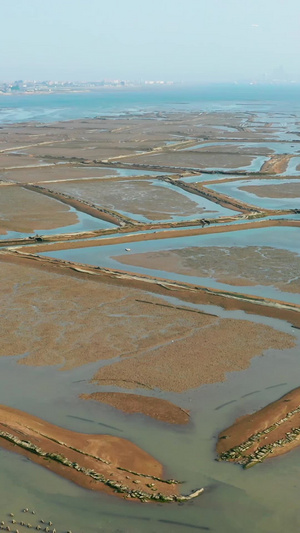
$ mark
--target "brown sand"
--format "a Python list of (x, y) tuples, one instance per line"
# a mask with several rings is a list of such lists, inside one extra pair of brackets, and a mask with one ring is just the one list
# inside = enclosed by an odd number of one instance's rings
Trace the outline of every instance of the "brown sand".
[[(147, 485), (152, 479), (123, 471), (119, 467), (152, 476), (163, 478), (163, 469), (161, 464), (147, 453), (131, 442), (122, 438), (106, 435), (92, 435), (73, 432), (54, 425), (21, 411), (1, 405), (0, 410), (0, 430), (36, 445), (45, 452), (59, 454), (87, 469), (92, 469), (106, 478), (119, 483), (127, 487), (131, 490), (140, 490), (151, 493)], [(99, 481), (95, 480), (81, 472), (50, 459), (47, 460), (5, 440), (0, 436), (0, 445), (8, 444), (9, 449), (15, 452), (23, 453), (32, 460), (86, 488), (94, 490), (105, 490), (111, 493), (115, 493), (114, 489)], [(154, 480), (158, 491), (166, 495), (177, 493), (176, 485)]]
[(168, 401), (158, 398), (133, 394), (129, 394), (112, 392), (96, 392), (91, 394), (82, 394), (80, 398), (95, 400), (109, 405), (126, 413), (140, 413), (163, 422), (174, 424), (187, 424), (189, 421), (189, 412)]
[(42, 161), (38, 158), (33, 157), (28, 155), (8, 153), (6, 154), (0, 154), (0, 169), (1, 173), (4, 169), (24, 168), (23, 167), (37, 166), (42, 168)]
[(291, 155), (283, 154), (285, 155), (276, 155), (272, 156), (269, 160), (264, 163), (261, 169), (261, 173), (265, 172), (277, 174), (280, 174), (286, 171), (289, 162), (293, 156)]
[(300, 259), (299, 255), (291, 251), (264, 246), (230, 247), (206, 246), (208, 247), (192, 247), (181, 249), (116, 256), (114, 258), (120, 263), (192, 276), (205, 277), (234, 286), (247, 286), (255, 285), (274, 286), (283, 291), (300, 293)]
[(0, 196), (0, 233), (5, 234), (9, 231), (32, 233), (38, 230), (43, 230), (53, 229), (78, 223), (78, 218), (75, 212), (72, 212), (68, 206), (54, 199), (48, 198), (44, 196), (17, 186), (8, 186), (6, 187), (1, 187)]
[(96, 218), (99, 218), (115, 224), (126, 223), (130, 222), (130, 219), (116, 212), (111, 211), (104, 208), (95, 206), (93, 203), (89, 203), (84, 200), (79, 200), (63, 193), (56, 192), (44, 186), (38, 185), (29, 184), (25, 184), (24, 187), (26, 189), (59, 201), (64, 204), (73, 207), (78, 210), (86, 213)]
[[(270, 404), (253, 414), (243, 416), (237, 419), (233, 425), (220, 433), (217, 445), (217, 453), (221, 454), (245, 442), (252, 436), (262, 431), (285, 418), (287, 414), (300, 406), (300, 388), (296, 388), (278, 400)], [(280, 439), (285, 439), (286, 433), (295, 428), (299, 428), (300, 424), (300, 414), (296, 413), (269, 432), (263, 435), (253, 442), (252, 446), (247, 449), (241, 456), (246, 456), (254, 452), (262, 446), (273, 443)], [(300, 437), (283, 446), (274, 447), (271, 457), (283, 454), (300, 444)]]

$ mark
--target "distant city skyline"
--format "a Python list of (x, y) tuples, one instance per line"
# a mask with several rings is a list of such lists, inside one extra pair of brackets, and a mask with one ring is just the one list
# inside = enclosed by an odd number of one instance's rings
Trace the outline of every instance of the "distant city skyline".
[(0, 80), (47, 80), (92, 81), (96, 80), (167, 81), (190, 83), (235, 82), (300, 82), (299, 54), (300, 50), (299, 28), (300, 18), (300, 0), (188, 0), (178, 3), (171, 0), (152, 0), (146, 3), (135, 0), (54, 0), (50, 2), (15, 0), (1, 1), (2, 26), (0, 37), (1, 54), (0, 63)]

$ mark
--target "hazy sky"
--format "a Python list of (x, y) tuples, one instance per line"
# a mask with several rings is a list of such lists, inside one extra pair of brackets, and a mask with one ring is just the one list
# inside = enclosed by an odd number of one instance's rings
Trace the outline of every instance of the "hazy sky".
[(283, 67), (289, 78), (300, 81), (300, 0), (0, 0), (1, 29), (0, 34), (0, 80), (29, 79), (87, 80), (116, 79), (159, 79), (192, 82), (229, 81), (248, 79), (262, 79), (265, 74), (275, 77), (274, 69)]

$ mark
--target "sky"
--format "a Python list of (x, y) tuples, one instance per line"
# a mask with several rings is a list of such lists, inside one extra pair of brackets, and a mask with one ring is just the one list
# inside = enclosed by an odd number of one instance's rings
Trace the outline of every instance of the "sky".
[(300, 0), (0, 0), (0, 80), (77, 80), (81, 81), (110, 79), (141, 80), (168, 80), (191, 83), (257, 81), (269, 81), (274, 78), (300, 81)]

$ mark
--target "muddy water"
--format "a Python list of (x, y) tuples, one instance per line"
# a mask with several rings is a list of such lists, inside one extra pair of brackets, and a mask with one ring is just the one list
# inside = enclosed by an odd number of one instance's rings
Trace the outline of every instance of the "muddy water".
[[(297, 510), (300, 484), (299, 450), (246, 471), (235, 465), (216, 462), (214, 448), (218, 432), (240, 415), (260, 408), (299, 384), (299, 347), (284, 351), (268, 350), (263, 357), (255, 358), (247, 371), (228, 374), (226, 382), (202, 387), (184, 394), (158, 393), (159, 397), (171, 400), (186, 408), (193, 406), (190, 426), (180, 429), (147, 419), (141, 415), (125, 415), (110, 407), (91, 401), (78, 400), (79, 393), (100, 390), (121, 390), (114, 387), (99, 387), (88, 382), (100, 364), (110, 364), (112, 361), (92, 364), (67, 372), (59, 372), (59, 367), (33, 368), (19, 365), (17, 357), (0, 358), (0, 371), (3, 385), (0, 390), (0, 403), (23, 409), (52, 422), (77, 431), (111, 434), (131, 439), (165, 463), (167, 475), (183, 479), (182, 493), (205, 485), (206, 493), (194, 502), (183, 505), (145, 505), (126, 502), (112, 496), (85, 491), (19, 456), (0, 449), (1, 489), (0, 518), (12, 510), (15, 514), (25, 506), (35, 509), (41, 518), (54, 521), (57, 532), (71, 530), (75, 533), (118, 532), (138, 532), (142, 530), (148, 533), (173, 531), (186, 532), (194, 530), (232, 533), (253, 532), (252, 516), (255, 516), (255, 530), (259, 533), (280, 533), (284, 530), (296, 531), (300, 523), (300, 514)], [(222, 316), (259, 321), (295, 335), (300, 342), (300, 332), (281, 321), (246, 315), (241, 312), (227, 312), (214, 307), (213, 311)], [(22, 486), (21, 479), (26, 479), (26, 492)], [(210, 307), (198, 306), (212, 312)], [(24, 397), (24, 382), (27, 392)]]
[(266, 246), (278, 249), (289, 250), (299, 255), (299, 227), (270, 227), (264, 228), (249, 229), (218, 234), (210, 234), (187, 237), (180, 237), (161, 240), (133, 242), (97, 247), (71, 249), (49, 252), (44, 252), (40, 255), (66, 260), (117, 269), (150, 275), (167, 279), (181, 281), (223, 290), (231, 290), (236, 293), (256, 295), (288, 302), (299, 303), (299, 295), (287, 292), (283, 292), (271, 286), (266, 287), (261, 285), (253, 286), (235, 286), (218, 282), (211, 277), (192, 276), (165, 271), (129, 265), (118, 262), (114, 257), (125, 254), (125, 249), (130, 249), (127, 253), (129, 257), (132, 254), (198, 247), (210, 246), (229, 247)]

